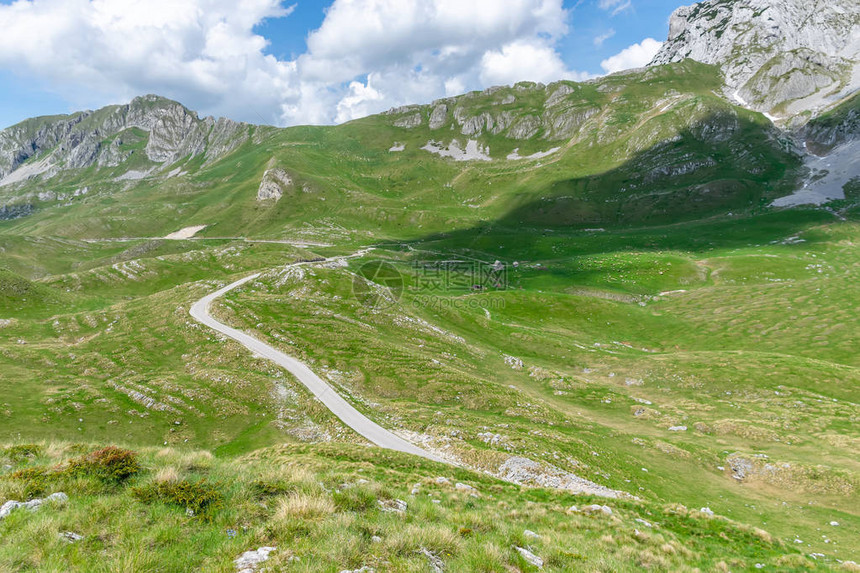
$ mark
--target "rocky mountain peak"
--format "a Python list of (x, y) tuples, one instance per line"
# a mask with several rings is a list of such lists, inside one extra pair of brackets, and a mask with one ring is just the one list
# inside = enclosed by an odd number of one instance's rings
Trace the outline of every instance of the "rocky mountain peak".
[(860, 88), (860, 3), (856, 0), (708, 0), (677, 9), (671, 17), (668, 39), (650, 65), (658, 65), (690, 58), (704, 63), (720, 65), (731, 97), (750, 108), (782, 117), (794, 116), (805, 111), (816, 112), (839, 101)]
[(170, 99), (151, 94), (134, 98), (129, 104), (109, 106), (95, 111), (84, 111), (65, 116), (46, 116), (25, 121), (0, 132), (0, 185), (15, 183), (37, 176), (47, 178), (63, 170), (84, 168), (96, 165), (101, 168), (117, 168), (135, 157), (135, 177), (185, 158), (205, 154), (207, 161), (220, 157), (248, 139), (251, 126), (227, 119), (199, 118), (197, 113)]

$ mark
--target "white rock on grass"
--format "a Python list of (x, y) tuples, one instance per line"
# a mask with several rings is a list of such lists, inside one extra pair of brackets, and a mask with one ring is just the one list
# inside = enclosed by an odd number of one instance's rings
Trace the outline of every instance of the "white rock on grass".
[(687, 426), (681, 425), (677, 425), (679, 426), (672, 426), (668, 428), (668, 431), (678, 432), (687, 431)]
[(74, 543), (84, 539), (84, 536), (70, 531), (66, 531), (58, 534), (61, 539), (69, 543)]
[(472, 161), (476, 160), (483, 161), (491, 161), (492, 159), (489, 155), (489, 147), (483, 146), (476, 140), (468, 140), (465, 149), (461, 148), (460, 144), (457, 140), (453, 140), (447, 147), (443, 147), (444, 144), (438, 143), (434, 141), (430, 141), (421, 149), (438, 155), (442, 157), (447, 157), (457, 161)]
[(435, 480), (436, 483), (440, 485), (449, 484), (450, 482), (451, 481), (447, 478), (443, 477), (437, 477)]
[(375, 573), (375, 569), (371, 567), (367, 566), (364, 566), (359, 569), (351, 570), (343, 570), (339, 573)]
[(0, 520), (4, 519), (13, 511), (19, 508), (27, 509), (31, 511), (35, 511), (44, 504), (48, 502), (64, 503), (68, 500), (68, 496), (62, 492), (58, 492), (50, 495), (45, 498), (34, 499), (26, 502), (20, 502), (13, 500), (5, 502), (0, 508)]
[(467, 484), (459, 483), (459, 482), (455, 484), (455, 489), (461, 491), (473, 493), (477, 492), (476, 488), (473, 487)]
[(525, 538), (535, 539), (539, 539), (541, 536), (535, 532), (530, 530), (525, 529), (523, 534)]
[(700, 509), (701, 513), (709, 516), (713, 516), (715, 515), (713, 511), (708, 507), (704, 507)]
[(612, 515), (613, 513), (612, 509), (605, 505), (592, 504), (594, 505), (587, 506), (582, 509), (583, 512), (591, 514), (592, 513), (601, 513), (605, 515)]
[(234, 561), (238, 573), (253, 573), (258, 569), (259, 565), (268, 560), (270, 554), (276, 550), (276, 547), (264, 546), (255, 550), (251, 550), (244, 553)]
[(543, 559), (542, 559), (527, 549), (521, 547), (515, 546), (515, 548), (526, 561), (532, 565), (542, 569), (543, 563)]
[(378, 504), (381, 510), (385, 512), (405, 513), (407, 509), (407, 504), (404, 500), (394, 499), (392, 500), (378, 500)]
[(427, 559), (431, 569), (435, 573), (444, 573), (444, 562), (437, 556), (422, 546), (421, 551)]
[(551, 488), (564, 489), (576, 493), (611, 498), (632, 498), (629, 494), (611, 489), (607, 487), (597, 484), (548, 464), (543, 464), (522, 456), (514, 456), (509, 458), (500, 466), (498, 472), (492, 475), (508, 481), (523, 485), (534, 485)]

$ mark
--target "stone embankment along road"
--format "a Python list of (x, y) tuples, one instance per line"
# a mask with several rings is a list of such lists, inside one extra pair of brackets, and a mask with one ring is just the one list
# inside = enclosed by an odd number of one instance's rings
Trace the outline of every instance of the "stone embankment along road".
[(209, 307), (213, 300), (257, 278), (261, 273), (257, 273), (234, 282), (204, 297), (191, 307), (190, 314), (194, 319), (236, 341), (252, 352), (272, 361), (292, 374), (339, 419), (359, 434), (377, 446), (420, 456), (435, 461), (443, 462), (443, 460), (403, 439), (375, 423), (357, 410), (342, 397), (327, 383), (318, 376), (303, 362), (280, 351), (256, 338), (222, 323), (209, 314)]

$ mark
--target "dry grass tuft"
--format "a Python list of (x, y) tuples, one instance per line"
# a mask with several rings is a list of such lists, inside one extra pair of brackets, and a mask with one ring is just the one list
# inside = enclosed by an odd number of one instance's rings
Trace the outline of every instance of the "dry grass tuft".
[(177, 482), (180, 478), (180, 474), (178, 469), (174, 466), (165, 466), (158, 471), (155, 475), (154, 480), (159, 483), (166, 483)]
[(335, 505), (330, 497), (324, 494), (312, 494), (301, 492), (296, 492), (286, 497), (281, 499), (272, 520), (277, 523), (287, 523), (294, 520), (311, 520), (320, 518), (331, 514), (335, 512)]

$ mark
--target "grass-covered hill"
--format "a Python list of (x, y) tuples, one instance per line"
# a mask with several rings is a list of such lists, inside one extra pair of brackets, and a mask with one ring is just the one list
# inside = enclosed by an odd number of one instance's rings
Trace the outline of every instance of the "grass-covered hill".
[[(32, 179), (0, 187), (0, 202), (29, 214), (2, 224), (10, 232), (81, 238), (162, 236), (185, 226), (207, 225), (201, 237), (247, 236), (361, 243), (386, 238), (402, 239), (470, 227), (480, 222), (511, 219), (541, 226), (588, 227), (677, 221), (727, 212), (756, 209), (793, 190), (800, 164), (788, 141), (763, 116), (732, 105), (716, 94), (721, 81), (717, 68), (689, 62), (615, 75), (585, 83), (519, 84), (398, 110), (334, 127), (260, 128), (210, 157), (205, 150), (142, 169), (129, 163), (149, 149), (154, 134), (140, 140), (140, 150), (115, 166), (99, 165), (45, 172)], [(256, 194), (267, 171), (284, 172), (290, 183), (280, 185), (281, 199), (259, 201)], [(424, 149), (429, 143), (446, 152), (468, 147), (470, 140), (489, 160), (458, 161)], [(159, 104), (176, 114), (176, 104), (165, 101)]]
[[(5, 135), (0, 151), (19, 163), (0, 188), (0, 441), (7, 443), (0, 471), (0, 504), (64, 492), (69, 501), (12, 513), (0, 523), (0, 570), (234, 571), (234, 560), (246, 550), (277, 546), (267, 563), (279, 570), (382, 570), (525, 571), (534, 568), (517, 546), (543, 559), (545, 570), (724, 570), (849, 568), (860, 559), (860, 471), (858, 321), (858, 192), (817, 208), (774, 209), (771, 200), (794, 191), (806, 174), (795, 137), (722, 97), (718, 69), (688, 61), (580, 83), (520, 84), (396, 110), (335, 127), (267, 128), (199, 118), (175, 103), (152, 96), (96, 112), (26, 122)], [(253, 271), (262, 275), (214, 304), (217, 317), (302, 360), (370, 419), (457, 464), (455, 468), (370, 448), (283, 370), (193, 321), (187, 311), (202, 296)], [(138, 453), (136, 471), (123, 480), (102, 479), (101, 456), (80, 444), (120, 445)], [(829, 132), (853, 136), (854, 99), (809, 123), (810, 140), (826, 145)], [(504, 281), (433, 275), (453, 262), (505, 270)], [(399, 299), (387, 299), (369, 268), (384, 262), (404, 279)], [(608, 501), (559, 487), (584, 481), (594, 490), (626, 493)], [(382, 293), (385, 305), (371, 306), (356, 291)], [(613, 513), (569, 511), (595, 503), (608, 505)], [(193, 237), (169, 232), (203, 226)]]
[(52, 442), (6, 446), (0, 452), (6, 468), (0, 476), (0, 498), (16, 500), (52, 498), (35, 509), (17, 508), (0, 517), (0, 569), (10, 571), (68, 572), (237, 571), (236, 561), (247, 552), (262, 549), (267, 560), (257, 565), (269, 571), (592, 571), (661, 570), (684, 571), (773, 570), (796, 571), (826, 568), (762, 529), (750, 527), (704, 509), (647, 502), (591, 499), (546, 489), (524, 489), (479, 474), (394, 453), (334, 445), (273, 447), (231, 460), (214, 457), (207, 451), (151, 447), (138, 451), (92, 445)]

